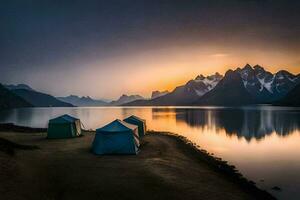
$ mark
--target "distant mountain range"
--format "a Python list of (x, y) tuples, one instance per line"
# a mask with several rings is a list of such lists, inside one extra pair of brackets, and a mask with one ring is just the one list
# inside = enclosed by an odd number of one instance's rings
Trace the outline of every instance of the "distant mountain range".
[(145, 99), (139, 95), (122, 95), (119, 99), (115, 101), (107, 102), (102, 100), (94, 99), (88, 96), (84, 96), (80, 97), (75, 95), (71, 95), (64, 97), (55, 97), (48, 94), (42, 93), (37, 91), (33, 89), (29, 86), (25, 84), (21, 84), (13, 85), (14, 84), (6, 85), (2, 85), (1, 85), (0, 96), (1, 97), (0, 102), (0, 109), (7, 108), (30, 107), (70, 107), (77, 106), (81, 107), (104, 106), (117, 106), (134, 101), (140, 99)]
[(124, 94), (121, 96), (116, 100), (115, 101), (107, 102), (103, 100), (94, 99), (88, 96), (85, 97), (85, 96), (80, 97), (75, 95), (70, 95), (66, 97), (57, 97), (58, 100), (69, 103), (75, 106), (89, 107), (98, 106), (119, 106), (123, 104), (131, 102), (137, 100), (143, 99), (145, 98), (139, 95), (126, 95)]
[[(43, 93), (36, 91), (29, 86), (24, 84), (19, 84), (17, 85), (4, 85), (5, 89), (19, 98), (28, 103), (33, 107), (73, 107), (73, 105), (65, 102), (63, 102), (48, 94)], [(12, 105), (12, 107), (18, 107), (13, 105)]]
[(34, 90), (20, 89), (15, 89), (10, 91), (17, 95), (31, 104), (35, 107), (73, 107), (73, 105), (65, 102), (63, 102), (50, 95), (39, 92), (33, 91)]
[(149, 106), (153, 105), (157, 106), (161, 106), (174, 105), (172, 106), (181, 105), (191, 105), (195, 102), (201, 97), (216, 86), (223, 77), (223, 76), (218, 73), (213, 74), (215, 75), (208, 76), (206, 77), (202, 75), (197, 76), (195, 79), (189, 81), (184, 85), (179, 86), (175, 88), (172, 92), (166, 94), (160, 97), (155, 98), (150, 100), (139, 100), (125, 104), (127, 106)]
[(138, 100), (142, 100), (145, 98), (139, 95), (127, 95), (123, 94), (118, 100), (110, 102), (110, 104), (108, 105), (113, 106), (117, 106), (132, 102)]
[(83, 106), (195, 106), (202, 105), (233, 106), (238, 106), (254, 104), (268, 104), (290, 106), (300, 106), (300, 74), (296, 75), (284, 70), (281, 70), (274, 74), (265, 70), (262, 66), (256, 65), (253, 67), (248, 64), (246, 66), (233, 70), (229, 70), (225, 73), (224, 77), (218, 73), (208, 76), (199, 75), (185, 84), (177, 87), (172, 91), (153, 91), (150, 99), (146, 99), (139, 95), (128, 95), (124, 94), (118, 99), (114, 101), (108, 102), (101, 100), (94, 99), (88, 96), (82, 97), (72, 95), (65, 97), (54, 97), (50, 95), (36, 91), (29, 86), (24, 84), (12, 85), (0, 85), (0, 108), (29, 107), (27, 106), (44, 107), (60, 107)]
[(217, 105), (221, 106), (224, 105), (231, 106), (255, 104), (260, 104), (276, 102), (280, 102), (279, 100), (285, 97), (294, 88), (300, 83), (300, 75), (295, 75), (283, 70), (273, 74), (267, 71), (262, 67), (258, 65), (253, 67), (248, 64), (242, 68), (238, 68), (235, 70), (228, 70), (224, 77), (218, 73), (207, 77), (200, 75), (194, 79), (187, 82), (185, 85), (176, 87), (173, 91), (163, 96), (149, 100), (139, 100), (124, 104), (124, 106), (163, 106), (167, 105), (180, 106), (189, 105), (187, 106), (200, 105)]
[(169, 93), (170, 92), (166, 90), (161, 92), (156, 90), (157, 91), (153, 91), (151, 97), (151, 99), (154, 99), (165, 95)]
[(86, 97), (84, 96), (80, 97), (75, 95), (70, 95), (66, 97), (57, 97), (58, 100), (69, 103), (75, 106), (89, 107), (96, 106), (106, 106), (110, 103), (104, 102), (106, 101), (93, 99), (91, 97), (87, 96)]

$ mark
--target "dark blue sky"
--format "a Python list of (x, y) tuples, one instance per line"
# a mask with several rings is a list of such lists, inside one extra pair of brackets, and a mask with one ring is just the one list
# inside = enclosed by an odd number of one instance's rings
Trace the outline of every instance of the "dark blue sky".
[[(283, 67), (299, 74), (300, 61), (299, 57), (300, 49), (300, 1), (244, 0), (213, 1), (189, 0), (146, 0), (67, 1), (51, 0), (53, 1), (33, 0), (22, 1), (18, 0), (2, 0), (0, 8), (0, 82), (7, 83), (25, 82), (40, 90), (52, 93), (56, 95), (67, 95), (71, 93), (101, 97), (115, 97), (124, 92), (148, 94), (152, 89), (170, 89), (171, 75), (174, 79), (174, 84), (183, 82), (190, 76), (200, 73), (210, 73), (205, 64), (210, 68), (212, 72), (218, 70), (222, 72), (231, 65), (241, 65), (246, 62), (261, 63), (267, 65), (273, 71)], [(231, 55), (231, 59), (220, 61), (210, 61), (210, 55)], [(141, 79), (133, 80), (132, 76), (141, 76), (144, 72), (148, 74), (147, 84)], [(195, 68), (198, 61), (196, 55), (201, 55), (199, 63), (203, 68)], [(186, 67), (193, 58), (189, 72), (185, 71)], [(157, 78), (156, 72), (166, 73)], [(188, 75), (179, 78), (176, 76), (184, 73)], [(141, 84), (143, 87), (134, 87)]]

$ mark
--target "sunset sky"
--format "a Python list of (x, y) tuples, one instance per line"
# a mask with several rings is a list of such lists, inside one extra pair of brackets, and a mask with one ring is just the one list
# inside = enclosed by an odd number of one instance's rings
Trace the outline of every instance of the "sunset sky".
[(176, 86), (184, 83), (200, 74), (208, 75), (217, 72), (224, 74), (228, 68), (242, 67), (247, 63), (254, 65), (259, 64), (273, 72), (281, 69), (285, 69), (296, 74), (300, 73), (300, 1), (285, 0), (217, 0), (213, 1), (195, 0), (134, 0), (62, 1), (47, 1), (39, 0), (21, 1), (5, 0), (0, 2), (0, 83), (25, 83), (40, 91), (46, 92), (58, 96), (65, 96), (70, 94), (87, 95), (98, 98), (116, 98), (122, 94), (140, 94), (148, 97), (153, 90), (171, 90)]

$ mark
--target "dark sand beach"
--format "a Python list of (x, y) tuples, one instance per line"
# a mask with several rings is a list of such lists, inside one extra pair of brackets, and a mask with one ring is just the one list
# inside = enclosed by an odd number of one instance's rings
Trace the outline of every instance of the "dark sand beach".
[(53, 140), (46, 139), (46, 133), (36, 133), (28, 131), (22, 132), (10, 132), (2, 130), (0, 134), (0, 138), (7, 139), (2, 144), (8, 140), (15, 143), (29, 146), (20, 146), (8, 145), (14, 153), (9, 153), (0, 149), (0, 199), (8, 199), (12, 200), (19, 199), (125, 199), (203, 199), (208, 200), (213, 199), (217, 200), (224, 199), (232, 200), (247, 199), (274, 199), (269, 194), (258, 189), (245, 179), (241, 179), (234, 169), (229, 166), (224, 162), (218, 161), (202, 151), (197, 150), (181, 138), (163, 133), (151, 133), (142, 138), (141, 149), (138, 155), (115, 156), (96, 156), (90, 152), (91, 143), (95, 132), (85, 132), (83, 136), (78, 138)]

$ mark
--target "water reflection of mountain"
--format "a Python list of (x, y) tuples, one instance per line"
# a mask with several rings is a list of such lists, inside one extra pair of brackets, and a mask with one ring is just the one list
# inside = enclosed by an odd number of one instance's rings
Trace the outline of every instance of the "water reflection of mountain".
[(157, 113), (162, 112), (173, 112), (176, 116), (176, 120), (179, 121), (184, 122), (190, 126), (195, 127), (212, 129), (217, 131), (223, 129), (225, 130), (227, 135), (236, 135), (239, 137), (243, 137), (250, 141), (253, 138), (260, 139), (274, 132), (279, 135), (284, 136), (288, 135), (292, 133), (297, 130), (300, 130), (300, 111), (274, 109), (270, 108), (266, 109), (200, 109), (192, 109), (174, 108), (169, 110), (161, 109), (153, 109), (153, 113)]

